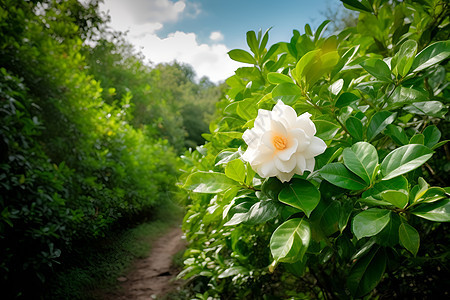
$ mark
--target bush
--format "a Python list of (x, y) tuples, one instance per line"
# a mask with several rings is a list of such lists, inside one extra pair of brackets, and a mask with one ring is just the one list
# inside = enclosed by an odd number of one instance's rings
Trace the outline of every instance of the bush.
[[(346, 7), (360, 12), (357, 26), (346, 28), (335, 35), (324, 37), (323, 33), (329, 21), (322, 23), (314, 33), (307, 24), (303, 35), (295, 29), (290, 42), (280, 42), (267, 47), (268, 33), (247, 31), (247, 43), (252, 53), (239, 49), (229, 51), (230, 58), (251, 65), (239, 69), (226, 81), (230, 88), (225, 99), (220, 102), (217, 117), (210, 126), (207, 143), (184, 156), (185, 170), (181, 185), (188, 191), (187, 210), (183, 225), (190, 246), (186, 253), (185, 268), (179, 277), (194, 278), (192, 285), (197, 298), (246, 299), (278, 297), (294, 299), (384, 297), (428, 297), (447, 294), (443, 279), (448, 277), (448, 222), (450, 218), (448, 158), (448, 89), (450, 45), (447, 31), (449, 5), (444, 1), (343, 1)], [(314, 126), (284, 133), (280, 127), (295, 121), (289, 114), (293, 107), (297, 116), (309, 112)], [(276, 160), (280, 152), (298, 145), (295, 155)], [(305, 125), (307, 114), (295, 120)]]

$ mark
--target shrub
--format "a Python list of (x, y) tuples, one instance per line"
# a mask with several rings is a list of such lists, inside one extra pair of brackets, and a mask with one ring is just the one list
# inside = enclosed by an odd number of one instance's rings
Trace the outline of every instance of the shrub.
[[(444, 1), (344, 1), (346, 7), (360, 12), (357, 26), (348, 28), (331, 36), (322, 36), (329, 20), (321, 24), (314, 33), (307, 24), (303, 34), (294, 29), (291, 41), (277, 43), (267, 48), (269, 33), (247, 31), (247, 43), (251, 52), (239, 49), (228, 52), (231, 59), (251, 65), (239, 69), (226, 81), (229, 86), (227, 96), (219, 104), (217, 117), (210, 126), (211, 132), (205, 145), (185, 154), (186, 172), (181, 183), (188, 192), (187, 204), (188, 210), (183, 226), (190, 245), (186, 253), (185, 268), (179, 277), (192, 278), (197, 297), (244, 298), (252, 299), (274, 296), (282, 298), (359, 298), (367, 295), (390, 297), (445, 295), (446, 291), (442, 278), (448, 277), (448, 223), (450, 216), (448, 177), (448, 98), (448, 61), (450, 45), (447, 31), (449, 5)], [(315, 157), (315, 168), (299, 173), (285, 183), (274, 177), (265, 178), (264, 174), (277, 175), (262, 168), (263, 158), (256, 162), (248, 158), (265, 152), (249, 152), (248, 147), (250, 131), (246, 130), (263, 125), (274, 130), (287, 114), (260, 121), (280, 101), (293, 107), (298, 115), (309, 112), (317, 131), (315, 136), (326, 142), (327, 151)], [(259, 139), (260, 151), (285, 148), (273, 143), (274, 135)], [(286, 163), (267, 160), (268, 169), (282, 172), (293, 170)], [(293, 162), (301, 166), (301, 157)], [(282, 143), (289, 145), (289, 135)]]

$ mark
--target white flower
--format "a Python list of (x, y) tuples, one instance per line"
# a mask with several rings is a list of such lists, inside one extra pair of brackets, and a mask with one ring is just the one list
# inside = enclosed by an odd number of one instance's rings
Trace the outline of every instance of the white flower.
[(248, 146), (248, 148), (243, 155), (243, 159), (248, 162), (257, 173), (263, 178), (271, 177), (275, 176), (283, 182), (290, 180), (294, 174), (302, 175), (304, 171), (308, 170), (312, 172), (314, 169), (315, 161), (314, 157), (322, 153), (326, 150), (326, 145), (322, 139), (315, 137), (316, 129), (314, 123), (310, 120), (311, 114), (307, 113), (298, 116), (293, 108), (285, 104), (280, 100), (271, 111), (260, 109), (254, 123), (254, 128), (246, 130), (243, 135), (244, 140)]

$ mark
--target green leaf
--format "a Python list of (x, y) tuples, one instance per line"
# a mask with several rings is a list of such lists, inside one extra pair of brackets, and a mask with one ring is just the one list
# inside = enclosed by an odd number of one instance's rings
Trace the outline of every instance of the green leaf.
[(352, 59), (359, 49), (359, 45), (356, 45), (346, 51), (339, 61), (333, 69), (331, 73), (331, 78), (335, 78), (333, 77), (340, 72)]
[(229, 178), (230, 178), (240, 183), (244, 183), (246, 174), (246, 169), (244, 163), (239, 159), (235, 159), (235, 160), (228, 162), (225, 168), (225, 175)]
[(400, 191), (402, 190), (406, 192), (408, 188), (408, 181), (403, 176), (399, 176), (391, 179), (378, 182), (370, 189), (364, 192), (362, 195), (363, 198), (369, 198), (369, 197), (380, 200), (382, 199), (381, 194), (383, 191), (388, 190), (396, 190)]
[(239, 274), (244, 275), (249, 273), (248, 269), (242, 266), (234, 266), (227, 269), (226, 269), (221, 273), (218, 276), (219, 279), (225, 278), (237, 275)]
[(349, 105), (355, 102), (359, 99), (359, 97), (352, 93), (348, 92), (345, 92), (341, 94), (337, 100), (335, 105), (337, 108), (341, 108)]
[(255, 99), (251, 98), (248, 98), (238, 102), (237, 105), (236, 111), (239, 116), (243, 119), (247, 121), (256, 118), (257, 114), (257, 108), (255, 104)]
[(331, 140), (336, 134), (339, 130), (340, 128), (341, 127), (331, 122), (324, 120), (314, 120), (313, 124), (314, 123), (316, 127), (316, 137), (318, 137), (325, 141), (327, 140)]
[(329, 91), (334, 95), (338, 95), (342, 89), (343, 87), (344, 81), (343, 79), (339, 79), (333, 83), (329, 88)]
[(361, 141), (363, 138), (363, 125), (360, 119), (359, 119), (355, 117), (351, 116), (346, 120), (345, 125), (346, 126), (348, 133), (349, 131), (350, 135), (358, 141)]
[(344, 149), (343, 154), (344, 163), (347, 168), (354, 173), (360, 177), (369, 185), (372, 181), (373, 176), (377, 165), (378, 165), (378, 155), (376, 150), (374, 146), (368, 143), (364, 142), (358, 142), (351, 147)]
[(397, 114), (398, 113), (394, 113), (387, 111), (380, 111), (376, 113), (375, 113), (371, 119), (368, 126), (366, 135), (368, 142), (372, 140), (380, 133), (390, 124), (394, 121)]
[(208, 172), (201, 172), (201, 171), (190, 174), (182, 188), (198, 193), (218, 193), (236, 185), (235, 181), (230, 179), (226, 175), (222, 173)]
[(393, 59), (394, 63), (393, 65), (391, 61), (391, 66), (395, 67), (398, 73), (401, 77), (405, 77), (408, 73), (410, 70), (414, 60), (414, 57), (417, 51), (417, 42), (413, 40), (408, 40), (402, 44), (399, 50)]
[(387, 82), (392, 82), (391, 74), (391, 70), (390, 70), (388, 65), (383, 61), (379, 59), (371, 58), (368, 59), (361, 63), (361, 65), (365, 70), (376, 78), (382, 81)]
[(371, 249), (371, 251), (363, 257), (357, 260), (357, 261), (352, 267), (349, 275), (347, 281), (347, 285), (351, 293), (354, 297), (359, 298), (367, 294), (375, 288), (378, 283), (381, 279), (385, 271), (387, 258), (385, 251), (381, 248), (378, 247)]
[(405, 105), (421, 101), (425, 101), (429, 99), (429, 97), (425, 91), (417, 89), (412, 88), (408, 88), (401, 86), (397, 86), (391, 96), (387, 100), (388, 104), (388, 108), (392, 109), (400, 107)]
[(427, 126), (423, 132), (424, 138), (424, 145), (430, 148), (431, 148), (436, 145), (439, 141), (441, 137), (441, 133), (439, 129), (436, 126), (432, 125), (431, 126)]
[(254, 58), (251, 54), (244, 50), (240, 49), (235, 49), (228, 52), (229, 57), (234, 60), (240, 62), (252, 64), (256, 64), (256, 62)]
[(445, 105), (439, 101), (426, 101), (422, 102), (416, 102), (410, 105), (404, 107), (403, 109), (408, 112), (414, 114), (444, 118), (447, 112), (447, 109)]
[(385, 134), (387, 135), (396, 143), (400, 146), (402, 146), (409, 143), (408, 138), (405, 132), (402, 127), (391, 124), (390, 124), (386, 127)]
[(326, 20), (320, 24), (314, 35), (314, 41), (317, 42), (321, 36), (323, 32), (327, 27), (330, 22), (330, 20)]
[(439, 41), (427, 47), (420, 52), (415, 58), (411, 67), (412, 72), (417, 72), (429, 67), (435, 64), (440, 62), (450, 56), (450, 41)]
[(310, 216), (312, 235), (316, 240), (320, 240), (324, 236), (328, 236), (333, 234), (339, 230), (340, 214), (341, 204), (337, 201), (322, 198), (321, 200)]
[(415, 256), (416, 256), (419, 248), (420, 242), (420, 238), (419, 234), (415, 228), (411, 226), (407, 223), (402, 223), (399, 227), (399, 237), (401, 245)]
[(389, 223), (391, 211), (385, 209), (371, 208), (360, 213), (353, 218), (352, 227), (353, 232), (358, 239), (365, 237), (373, 236), (377, 234)]
[(401, 191), (393, 190), (386, 190), (381, 193), (381, 197), (386, 201), (401, 209), (405, 208), (408, 203), (408, 195), (405, 193)]
[(294, 83), (291, 77), (287, 76), (287, 75), (275, 72), (270, 72), (272, 73), (268, 73), (267, 78), (270, 83), (275, 84), (286, 83), (290, 83), (294, 84)]
[(318, 189), (310, 182), (306, 180), (300, 179), (293, 179), (289, 185), (282, 189), (278, 197), (279, 201), (299, 209), (303, 211), (309, 217), (311, 213), (320, 201), (320, 193)]
[(335, 185), (346, 189), (353, 190), (359, 190), (364, 189), (367, 185), (364, 180), (348, 170), (342, 163), (332, 163), (324, 166), (319, 172), (322, 177), (329, 182)]
[(285, 222), (276, 229), (273, 233), (270, 240), (270, 248), (274, 261), (272, 265), (274, 267), (279, 262), (283, 262), (292, 263), (303, 259), (303, 257), (308, 247), (311, 235), (309, 223), (307, 222), (305, 218), (294, 218)]
[(256, 35), (254, 31), (248, 31), (246, 34), (246, 40), (248, 45), (251, 50), (255, 55), (256, 56), (258, 56), (259, 52), (258, 42), (256, 38)]
[(354, 10), (366, 12), (370, 12), (369, 13), (373, 12), (373, 10), (371, 6), (367, 7), (357, 0), (341, 0), (341, 2), (343, 2), (345, 7), (349, 9)]
[(416, 135), (412, 136), (409, 142), (409, 144), (419, 144), (423, 145), (424, 143), (424, 135), (422, 134), (414, 134)]
[(383, 180), (387, 180), (406, 173), (415, 169), (419, 167), (432, 157), (434, 152), (426, 146), (415, 144), (409, 144), (396, 149), (388, 154), (384, 159), (381, 164), (381, 172), (383, 176)]
[(247, 224), (252, 225), (264, 223), (278, 216), (281, 207), (276, 201), (270, 200), (268, 201), (260, 201), (254, 204), (250, 209), (247, 214), (247, 218), (245, 222)]
[(281, 83), (274, 88), (272, 92), (272, 95), (274, 98), (280, 96), (288, 96), (292, 95), (298, 97), (302, 96), (301, 95), (301, 90), (296, 84), (292, 83)]
[(423, 204), (419, 206), (415, 209), (411, 211), (411, 213), (422, 218), (433, 221), (438, 222), (450, 222), (450, 199), (444, 199), (436, 202)]

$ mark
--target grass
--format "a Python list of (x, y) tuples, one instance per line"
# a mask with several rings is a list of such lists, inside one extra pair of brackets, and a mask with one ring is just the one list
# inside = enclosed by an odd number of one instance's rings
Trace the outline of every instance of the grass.
[(157, 208), (153, 215), (152, 220), (146, 221), (132, 228), (113, 231), (108, 236), (85, 245), (78, 245), (68, 260), (64, 262), (50, 280), (46, 288), (44, 299), (101, 299), (107, 292), (116, 291), (119, 287), (117, 278), (126, 274), (135, 259), (146, 257), (150, 252), (152, 242), (181, 220), (183, 212), (181, 208), (171, 202)]

